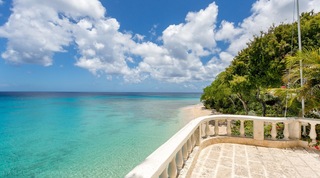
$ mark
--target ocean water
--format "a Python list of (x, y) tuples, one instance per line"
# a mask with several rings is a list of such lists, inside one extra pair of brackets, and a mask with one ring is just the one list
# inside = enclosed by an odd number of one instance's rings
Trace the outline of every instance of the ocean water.
[(118, 177), (123, 177), (133, 168), (186, 124), (185, 120), (179, 116), (179, 108), (199, 103), (200, 94), (174, 93), (10, 93), (0, 92), (0, 177)]

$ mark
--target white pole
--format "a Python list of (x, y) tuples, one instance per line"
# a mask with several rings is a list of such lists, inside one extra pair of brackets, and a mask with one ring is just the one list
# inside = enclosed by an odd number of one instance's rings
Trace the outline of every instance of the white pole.
[[(297, 13), (298, 29), (298, 36), (299, 52), (301, 52), (302, 51), (301, 38), (300, 20), (299, 5), (299, 0), (296, 1), (297, 5)], [(303, 74), (302, 59), (300, 59), (300, 78), (301, 88), (302, 88), (304, 83), (303, 78)], [(305, 108), (304, 97), (301, 98), (302, 112), (302, 118), (304, 118), (305, 111), (304, 110)]]

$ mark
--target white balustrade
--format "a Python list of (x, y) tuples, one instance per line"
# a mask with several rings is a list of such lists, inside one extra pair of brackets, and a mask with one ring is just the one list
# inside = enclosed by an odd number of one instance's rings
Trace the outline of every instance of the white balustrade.
[(176, 162), (178, 171), (179, 173), (181, 169), (182, 169), (184, 161), (183, 162), (182, 150), (181, 150), (179, 151), (178, 152), (176, 158)]
[(187, 143), (186, 142), (182, 148), (182, 153), (184, 162), (186, 162), (187, 161), (188, 155)]
[(168, 178), (168, 171), (166, 167), (165, 169), (161, 174), (159, 177), (160, 178)]
[(244, 127), (244, 120), (240, 120), (240, 136), (243, 137), (244, 137), (245, 132)]
[(276, 122), (272, 122), (272, 128), (271, 132), (272, 140), (276, 140), (277, 133), (276, 126)]
[[(304, 130), (302, 134), (307, 134), (304, 126), (310, 124), (310, 131), (308, 136), (312, 139), (312, 142), (316, 142), (317, 133), (316, 132), (316, 125), (320, 124), (320, 120), (310, 119), (286, 118), (259, 117), (257, 116), (231, 115), (213, 115), (196, 118), (189, 123), (155, 151), (151, 155), (147, 157), (145, 161), (136, 167), (129, 173), (126, 176), (126, 178), (153, 178), (162, 177), (160, 178), (176, 177), (185, 164), (190, 155), (194, 149), (195, 146), (201, 146), (201, 144), (207, 140), (213, 139), (218, 136), (222, 138), (228, 137), (232, 137), (232, 122), (240, 120), (240, 137), (245, 137), (245, 127), (244, 125), (245, 121), (253, 121), (253, 138), (245, 138), (248, 139), (263, 141), (264, 139), (264, 123), (271, 123), (272, 127), (271, 132), (272, 141), (268, 142), (279, 141), (287, 141), (291, 139), (295, 141), (301, 137), (301, 127), (302, 125)], [(219, 136), (219, 122), (227, 122), (227, 135)], [(283, 123), (283, 132), (284, 138), (282, 139), (277, 138), (277, 123)], [(214, 121), (214, 134), (209, 134), (211, 133), (209, 125), (210, 121)]]
[(170, 178), (176, 178), (177, 174), (177, 169), (175, 157), (170, 163), (168, 169), (168, 174)]
[(206, 137), (210, 136), (210, 131), (209, 122), (210, 121), (206, 122), (205, 131), (205, 135)]
[(231, 130), (231, 121), (229, 118), (227, 121), (227, 135), (230, 136), (232, 135)]
[(191, 139), (191, 146), (194, 147), (195, 145), (195, 140), (194, 135), (193, 133), (190, 139)]
[(192, 150), (192, 145), (190, 139), (188, 139), (187, 143), (187, 147), (188, 151), (187, 149), (189, 156)]
[(289, 138), (289, 124), (290, 123), (286, 122), (284, 124), (284, 131), (283, 132), (284, 136), (284, 140), (288, 140)]
[(309, 136), (312, 140), (312, 143), (316, 143), (316, 136), (317, 136), (315, 128), (316, 123), (310, 123), (311, 126)]
[(214, 128), (215, 136), (218, 136), (219, 134), (219, 120), (215, 120), (215, 127)]
[(302, 123), (303, 129), (302, 135), (305, 136), (307, 135), (306, 128), (306, 126), (309, 124), (305, 123)]

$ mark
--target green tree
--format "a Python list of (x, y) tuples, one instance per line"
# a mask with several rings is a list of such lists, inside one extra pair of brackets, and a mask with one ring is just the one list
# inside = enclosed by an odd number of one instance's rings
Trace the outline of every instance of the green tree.
[[(283, 77), (284, 82), (289, 83), (289, 81), (291, 86), (292, 84), (293, 89), (287, 89), (290, 91), (286, 91), (291, 94), (290, 95), (291, 100), (290, 105), (293, 99), (296, 99), (300, 101), (302, 97), (305, 98), (305, 113), (311, 113), (311, 112), (319, 114), (320, 106), (320, 49), (314, 50), (303, 50), (302, 52), (298, 52), (296, 56), (289, 56), (285, 59), (287, 59), (287, 68), (291, 71)], [(303, 77), (304, 83), (303, 87), (300, 86), (300, 60), (302, 60), (303, 66)]]
[[(248, 111), (253, 111), (258, 114), (273, 116), (281, 114), (286, 103), (281, 103), (279, 99), (285, 99), (287, 95), (276, 95), (276, 90), (268, 90), (270, 88), (277, 88), (288, 84), (282, 78), (286, 71), (286, 56), (297, 52), (297, 23), (291, 24), (282, 24), (277, 27), (273, 26), (266, 32), (262, 32), (247, 44), (247, 48), (241, 50), (231, 63), (229, 67), (215, 78), (211, 85), (205, 88), (201, 98), (207, 107), (215, 108), (221, 112), (228, 113), (248, 113)], [(303, 13), (301, 19), (302, 45), (308, 48), (319, 48), (320, 44), (320, 13), (309, 12), (311, 13)], [(310, 98), (314, 97), (314, 99), (306, 101), (308, 106), (317, 105), (318, 100), (317, 87), (318, 80), (314, 79), (306, 81), (305, 87), (311, 85), (312, 90), (301, 89), (299, 91)], [(297, 93), (297, 89), (289, 89), (277, 90), (289, 94), (292, 113), (296, 113), (294, 106), (298, 106)], [(314, 107), (310, 108), (315, 111), (318, 109)], [(309, 72), (306, 69), (306, 74)]]

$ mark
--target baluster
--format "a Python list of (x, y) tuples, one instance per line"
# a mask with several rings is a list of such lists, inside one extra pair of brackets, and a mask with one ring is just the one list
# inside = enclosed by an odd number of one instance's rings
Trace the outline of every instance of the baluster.
[(307, 135), (306, 128), (307, 124), (305, 123), (303, 123), (302, 126), (303, 126), (303, 130), (302, 135), (305, 136)]
[(188, 139), (187, 144), (188, 152), (189, 156), (192, 151), (192, 148), (190, 139)]
[(176, 157), (176, 162), (178, 171), (179, 173), (182, 168), (183, 166), (183, 161), (182, 150), (179, 150)]
[(194, 135), (192, 134), (190, 138), (191, 140), (191, 144), (192, 148), (194, 148), (195, 142)]
[(316, 123), (310, 123), (311, 126), (309, 136), (312, 140), (312, 143), (316, 143), (316, 136), (317, 138), (316, 130), (315, 125), (316, 127)]
[(186, 162), (187, 161), (188, 155), (187, 143), (186, 142), (182, 148), (182, 153), (184, 162)]
[(201, 138), (200, 134), (200, 128), (202, 127), (199, 126), (195, 133), (195, 144), (198, 146), (200, 146), (202, 136)]
[(215, 120), (215, 127), (214, 128), (215, 136), (218, 136), (219, 134), (219, 124), (218, 126), (219, 122), (218, 120)]
[(177, 174), (177, 170), (175, 158), (170, 162), (168, 169), (168, 174), (170, 178), (176, 178)]
[(276, 122), (272, 122), (272, 128), (271, 132), (272, 140), (276, 140), (277, 133), (276, 126)]
[(231, 134), (231, 120), (227, 120), (227, 135), (230, 136), (231, 136), (232, 132)]
[(287, 125), (289, 125), (286, 121), (284, 124), (284, 131), (283, 132), (284, 136), (284, 140), (288, 140), (289, 138), (289, 126)]
[(206, 137), (208, 137), (210, 136), (210, 134), (209, 121), (207, 122), (206, 123), (205, 131)]
[(207, 137), (206, 136), (206, 123), (199, 124), (201, 125), (201, 129), (200, 127), (201, 131), (201, 138)]
[(244, 137), (245, 132), (244, 127), (244, 120), (240, 120), (240, 136), (243, 137)]
[(160, 178), (168, 178), (168, 170), (166, 167), (159, 177)]

